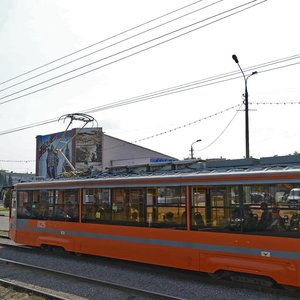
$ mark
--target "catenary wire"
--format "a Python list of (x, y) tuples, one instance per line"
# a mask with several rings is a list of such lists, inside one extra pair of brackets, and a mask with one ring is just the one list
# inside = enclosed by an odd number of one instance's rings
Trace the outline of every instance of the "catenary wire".
[[(104, 47), (82, 56), (50, 69), (31, 77), (2, 89), (0, 89), (0, 93), (11, 88), (19, 85), (26, 82), (39, 77), (46, 74), (58, 69), (75, 62), (92, 55), (99, 52), (107, 49), (129, 40), (138, 36), (165, 25), (192, 14), (209, 7), (218, 3), (225, 0), (220, 0), (208, 5), (192, 11), (183, 15), (168, 21), (153, 27), (121, 40)], [(85, 67), (87, 66), (82, 66)]]
[[(242, 104), (237, 104), (239, 105), (232, 106), (228, 108), (218, 112), (202, 118), (182, 125), (156, 134), (131, 142), (133, 143), (137, 143), (146, 140), (156, 137), (179, 130), (200, 122), (217, 116), (223, 113), (233, 109), (237, 107), (241, 107)], [(227, 128), (229, 126), (228, 124)]]
[(33, 69), (2, 82), (0, 82), (0, 85), (11, 81), (33, 72), (47, 66), (59, 61), (88, 49), (107, 41), (122, 35), (126, 33), (136, 29), (153, 22), (172, 14), (191, 6), (203, 1), (205, 0), (199, 0), (192, 3), (174, 10), (155, 18), (140, 24), (136, 26), (132, 27), (110, 37), (106, 38), (102, 40), (80, 49), (68, 54), (56, 59), (49, 62)]
[[(240, 73), (237, 71), (233, 71), (235, 72), (230, 72), (200, 80), (161, 90), (146, 94), (122, 100), (96, 107), (88, 109), (81, 111), (84, 113), (92, 113), (118, 107), (152, 99), (194, 89), (231, 80), (236, 79), (241, 77), (241, 75), (237, 76), (228, 79), (221, 79)], [(57, 122), (58, 117), (50, 119), (30, 124), (20, 127), (0, 132), (0, 135), (4, 135), (40, 126), (52, 123)], [(282, 61), (286, 61), (287, 57), (283, 59), (279, 59), (269, 62), (246, 68), (244, 69), (250, 71), (258, 68), (258, 67), (274, 65), (276, 63), (281, 63)], [(274, 67), (267, 70), (261, 71), (260, 73), (279, 69), (278, 67)], [(287, 67), (295, 64), (291, 64), (284, 66)], [(290, 57), (293, 58), (297, 56), (295, 55)], [(220, 79), (217, 82), (216, 79)]]
[[(177, 130), (182, 129), (205, 120), (210, 119), (217, 116), (229, 111), (237, 107), (238, 107), (242, 106), (238, 104), (217, 112), (217, 113), (212, 114), (207, 116), (182, 125), (172, 129), (162, 132), (156, 134), (148, 137), (137, 140), (131, 143), (136, 143), (153, 138), (165, 134), (170, 133)], [(32, 162), (32, 160), (21, 161), (5, 160), (0, 160), (0, 162)], [(120, 145), (116, 146), (115, 146), (107, 148), (106, 150), (111, 149), (116, 147), (120, 147)], [(127, 144), (127, 142), (124, 142), (124, 144)], [(228, 124), (227, 128), (229, 126)]]
[[(132, 98), (130, 98), (127, 100), (119, 102), (116, 102), (98, 107), (97, 107), (83, 111), (86, 113), (91, 113), (96, 112), (100, 110), (113, 108), (118, 107), (121, 105), (126, 105), (151, 99), (169, 95), (194, 89), (207, 86), (232, 80), (242, 77), (242, 75), (238, 75), (230, 78), (226, 78), (226, 77), (238, 74), (241, 72), (231, 72), (233, 73), (224, 74), (223, 79), (217, 76), (202, 80), (195, 83), (188, 84), (170, 88), (163, 90), (155, 92)], [(294, 66), (292, 65), (300, 64), (300, 62), (296, 63), (261, 71), (260, 73), (279, 69), (285, 67)]]
[[(131, 104), (156, 98), (190, 90), (219, 83), (221, 83), (242, 77), (238, 71), (235, 71), (211, 77), (197, 81), (192, 82), (169, 88), (150, 93), (120, 101), (96, 107), (89, 109), (83, 111), (83, 113), (91, 113), (103, 110)], [(276, 63), (280, 63), (284, 60), (279, 61), (277, 62), (275, 61), (251, 67), (245, 68), (245, 71), (256, 70), (262, 68), (266, 66), (271, 66)], [(293, 66), (300, 64), (300, 62), (294, 63), (267, 69), (266, 70), (262, 70), (258, 73), (263, 73), (288, 67)], [(46, 121), (42, 125), (54, 122), (58, 119), (51, 119)], [(225, 79), (224, 78), (234, 75), (238, 75), (237, 76)], [(34, 127), (33, 125), (28, 128)], [(290, 59), (296, 59), (294, 57)], [(217, 81), (216, 79), (221, 79)]]
[(6, 163), (16, 162), (19, 163), (28, 163), (35, 162), (35, 160), (0, 160), (1, 163), (5, 162)]
[(240, 104), (237, 110), (232, 118), (229, 122), (217, 137), (210, 143), (205, 147), (197, 151), (202, 151), (207, 149), (213, 145), (224, 133), (229, 127), (233, 121), (236, 117), (238, 113), (239, 112), (241, 107), (243, 104), (244, 103)]
[[(164, 131), (138, 140), (132, 142), (132, 143), (136, 143), (163, 135), (163, 134), (167, 134), (180, 129), (185, 128), (194, 124), (200, 122), (218, 115), (233, 109), (237, 107), (239, 107), (233, 117), (230, 121), (218, 136), (207, 146), (201, 149), (195, 151), (201, 151), (206, 149), (216, 142), (223, 134), (235, 118), (237, 114), (240, 110), (240, 107), (244, 104), (239, 104), (234, 106), (233, 106), (208, 116), (188, 123), (169, 130)], [(248, 104), (259, 105), (289, 105), (287, 104), (296, 105), (294, 104), (300, 105), (300, 101), (294, 101), (296, 102), (289, 101), (287, 102), (251, 102)], [(0, 160), (0, 162), (23, 162), (21, 163), (35, 162), (35, 160), (25, 160), (21, 161), (17, 160)], [(124, 142), (125, 145), (128, 142)], [(118, 146), (115, 147), (119, 147), (119, 144)], [(111, 149), (112, 147), (108, 148)]]
[[(191, 24), (170, 32), (166, 34), (161, 35), (157, 37), (147, 41), (126, 49), (113, 54), (80, 67), (74, 69), (64, 73), (38, 83), (18, 91), (2, 97), (0, 99), (1, 100), (22, 92), (32, 88), (48, 82), (59, 78), (87, 67), (104, 60), (110, 58), (141, 46), (154, 41), (161, 38), (177, 32), (179, 31), (190, 27), (203, 22), (207, 20), (223, 14), (235, 9), (239, 8), (253, 2), (257, 1), (258, 0), (254, 0), (242, 5), (226, 11), (200, 21)], [(98, 69), (101, 67), (94, 69), (87, 72), (82, 73), (82, 75)], [(78, 77), (79, 76), (75, 76), (68, 79), (66, 81)], [(149, 49), (150, 48), (147, 48), (141, 51), (142, 52)], [(9, 102), (15, 99), (11, 99), (7, 101)], [(5, 101), (1, 103), (0, 104), (3, 104), (7, 102)], [(137, 52), (133, 54), (141, 53), (140, 52), (140, 51)], [(121, 59), (127, 58), (127, 56), (126, 55), (125, 57)], [(160, 43), (156, 45), (153, 46), (161, 45), (160, 44)], [(129, 55), (128, 57), (132, 56), (133, 55)], [(52, 85), (48, 86), (51, 87)], [(152, 48), (154, 47), (149, 47)]]
[[(268, 0), (262, 0), (261, 2), (253, 4), (247, 7), (234, 12), (227, 15), (216, 20), (210, 22), (206, 24), (190, 30), (153, 45), (150, 46), (138, 51), (110, 62), (103, 65), (71, 77), (55, 83), (47, 86), (25, 94), (0, 102), (0, 105), (13, 101), (41, 91), (55, 86), (60, 84), (74, 79), (92, 72), (115, 63), (158, 46), (175, 39), (195, 31), (212, 24), (222, 20), (249, 9), (260, 4)], [(0, 100), (1, 100), (40, 85), (50, 81), (56, 79), (83, 68), (95, 63), (97, 63), (93, 62), (82, 67), (74, 69), (70, 71), (47, 80), (41, 82), (21, 90), (11, 94), (1, 97)], [(178, 31), (194, 25), (204, 21), (202, 20), (179, 29), (140, 44), (118, 52), (103, 59), (110, 58), (123, 52), (131, 50), (135, 48), (153, 41), (171, 34)], [(216, 15), (224, 14), (228, 12), (234, 10), (238, 9), (253, 2), (255, 2), (258, 0), (254, 0), (242, 5), (241, 5), (222, 13)], [(98, 62), (104, 59), (96, 61)], [(211, 19), (211, 17), (207, 19)]]

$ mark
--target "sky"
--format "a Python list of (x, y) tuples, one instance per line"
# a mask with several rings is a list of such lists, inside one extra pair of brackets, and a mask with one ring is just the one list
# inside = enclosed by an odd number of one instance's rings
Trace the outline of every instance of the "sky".
[[(247, 79), (249, 98), (249, 132), (250, 156), (256, 158), (278, 155), (288, 155), (300, 151), (299, 115), (300, 111), (300, 61), (299, 18), (300, 0), (247, 0), (204, 0), (200, 1), (184, 0), (112, 0), (108, 1), (88, 0), (0, 0), (0, 61), (0, 169), (17, 172), (35, 172), (36, 136), (65, 131), (69, 121), (58, 122), (59, 117), (72, 113), (87, 113), (95, 119), (93, 126), (101, 126), (106, 134), (180, 159), (189, 158), (192, 142), (202, 139), (193, 145), (195, 157), (203, 159), (219, 158), (234, 159), (245, 157), (245, 114), (243, 100), (245, 81), (239, 68), (231, 56), (236, 54), (246, 78), (254, 71), (259, 72)], [(54, 122), (18, 131), (16, 129), (49, 120)], [(81, 127), (82, 122), (73, 122), (73, 127)], [(161, 93), (159, 97), (149, 97)]]

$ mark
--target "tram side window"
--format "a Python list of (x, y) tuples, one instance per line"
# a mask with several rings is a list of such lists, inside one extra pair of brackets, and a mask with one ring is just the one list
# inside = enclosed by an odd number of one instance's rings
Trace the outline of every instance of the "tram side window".
[(225, 186), (215, 187), (195, 186), (191, 188), (192, 201), (191, 202), (191, 230), (198, 230), (221, 231), (226, 231), (230, 225), (231, 215), (232, 217), (232, 211), (235, 209), (239, 210), (240, 199), (239, 194), (239, 190), (238, 186)]
[[(234, 186), (226, 186), (192, 187), (191, 220), (191, 230), (205, 230), (227, 232), (236, 232), (241, 233), (245, 232), (260, 235), (297, 236), (300, 231), (300, 213), (297, 212), (300, 210), (300, 185), (284, 184), (272, 184), (250, 185), (244, 186), (240, 185)], [(292, 195), (299, 187), (299, 202), (296, 196), (292, 197)]]
[(300, 184), (290, 183), (279, 183), (277, 184), (267, 184), (224, 186), (195, 186), (191, 187), (191, 206), (190, 208), (191, 230), (200, 230), (243, 233), (261, 235), (292, 237), (300, 237)]
[(288, 236), (295, 236), (299, 237), (300, 224), (300, 215), (299, 211), (300, 207), (300, 184), (293, 184), (285, 183), (283, 184), (261, 185), (254, 185), (244, 186), (244, 193), (245, 197), (244, 202), (244, 206), (248, 206), (251, 210), (252, 214), (257, 216), (257, 221), (256, 228), (252, 230), (259, 234), (267, 235)]
[(129, 221), (135, 224), (135, 223), (139, 223), (144, 225), (145, 220), (144, 215), (145, 192), (145, 189), (137, 188), (129, 188), (131, 189), (127, 189), (129, 206)]
[(112, 222), (117, 223), (123, 224), (130, 225), (144, 226), (145, 219), (144, 218), (144, 210), (145, 188), (116, 188), (111, 190), (112, 208)]
[(82, 221), (85, 222), (94, 223), (110, 221), (111, 219), (111, 210), (110, 193), (110, 189), (100, 189), (97, 188), (93, 189), (83, 189), (82, 217)]
[(56, 220), (60, 220), (72, 222), (78, 222), (79, 220), (79, 190), (71, 189), (69, 190), (58, 190), (55, 194), (55, 203), (53, 206), (53, 212), (52, 219)]
[[(35, 217), (39, 218), (40, 219), (55, 219), (55, 203), (57, 196), (57, 191), (53, 190), (42, 190), (38, 192), (34, 192), (34, 199), (38, 199), (38, 202), (34, 200)], [(39, 196), (35, 195), (35, 194), (39, 193)]]
[(206, 212), (207, 210), (205, 209), (207, 202), (207, 189), (202, 187), (193, 187), (192, 189), (192, 193), (191, 214), (191, 228), (192, 230), (196, 230), (205, 228), (207, 223)]
[(40, 192), (40, 197), (38, 205), (38, 214), (39, 218), (46, 219), (51, 218), (51, 217), (53, 214), (53, 209), (55, 196), (54, 195), (55, 191), (51, 190), (43, 190), (41, 191)]
[(187, 228), (186, 215), (186, 194), (185, 187), (155, 187), (147, 189), (147, 222), (148, 226), (157, 227), (183, 229), (183, 230)]

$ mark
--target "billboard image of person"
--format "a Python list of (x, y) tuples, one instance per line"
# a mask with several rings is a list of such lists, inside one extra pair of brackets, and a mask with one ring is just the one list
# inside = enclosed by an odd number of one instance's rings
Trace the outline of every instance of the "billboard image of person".
[(42, 136), (36, 136), (37, 148), (36, 162), (37, 160), (36, 171), (37, 176), (46, 178), (58, 178), (62, 173), (72, 171), (70, 164), (78, 171), (90, 168), (101, 169), (102, 165), (102, 128), (86, 128), (84, 129), (74, 129), (64, 132), (60, 132)]

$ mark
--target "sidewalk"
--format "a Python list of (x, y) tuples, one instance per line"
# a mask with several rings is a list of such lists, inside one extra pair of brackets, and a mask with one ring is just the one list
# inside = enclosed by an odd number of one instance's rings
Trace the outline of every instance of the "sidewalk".
[(8, 214), (3, 216), (2, 217), (0, 213), (0, 232), (2, 233), (4, 231), (8, 231), (9, 227), (9, 223)]

